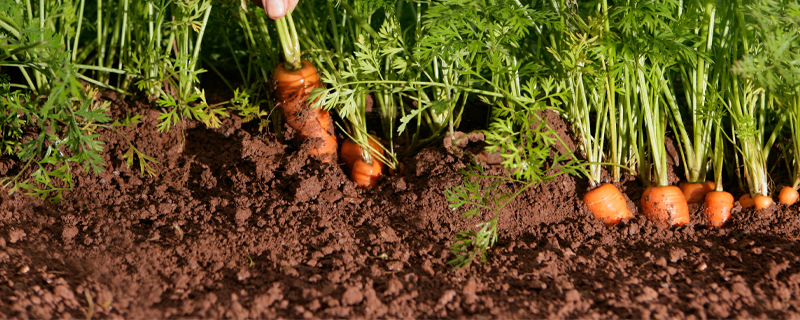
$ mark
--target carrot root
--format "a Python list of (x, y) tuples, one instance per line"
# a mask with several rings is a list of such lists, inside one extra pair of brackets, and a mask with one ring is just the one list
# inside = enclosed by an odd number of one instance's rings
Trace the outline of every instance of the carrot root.
[(359, 159), (354, 162), (351, 175), (351, 179), (360, 187), (367, 188), (373, 187), (377, 185), (382, 174), (383, 166), (381, 162), (375, 159), (370, 163), (365, 162), (361, 159)]
[(753, 198), (749, 195), (751, 194), (744, 194), (738, 200), (743, 209), (746, 208), (753, 207), (755, 203), (754, 202)]
[(690, 221), (687, 202), (682, 190), (675, 186), (651, 187), (646, 189), (641, 199), (641, 205), (644, 215), (658, 226), (664, 228), (668, 228), (672, 226), (682, 226)]
[(734, 197), (729, 192), (721, 191), (714, 191), (705, 195), (704, 208), (704, 215), (708, 227), (718, 228), (724, 225), (731, 217), (731, 211), (734, 205)]
[(798, 190), (788, 186), (784, 186), (780, 192), (779, 197), (779, 203), (786, 205), (791, 205), (797, 202), (800, 197), (800, 193), (798, 193)]
[(768, 196), (762, 195), (758, 195), (753, 199), (754, 201), (754, 205), (756, 210), (759, 210), (769, 208), (774, 202), (772, 198)]
[(365, 162), (362, 157), (362, 147), (356, 143), (349, 139), (342, 143), (339, 157), (345, 166), (345, 170), (350, 176), (351, 180), (355, 181), (359, 187), (369, 188), (377, 185), (384, 168), (383, 164), (377, 159), (376, 151), (382, 150), (381, 146), (377, 143), (373, 135), (369, 142), (371, 148), (370, 153), (372, 157), (371, 163)]
[(284, 67), (284, 62), (278, 65), (273, 76), (273, 88), (276, 104), (280, 109), (287, 124), (292, 128), (296, 130), (301, 138), (310, 142), (311, 146), (308, 154), (328, 163), (333, 162), (336, 157), (337, 147), (337, 142), (334, 135), (334, 128), (332, 118), (326, 110), (311, 107), (307, 101), (312, 89), (322, 87), (319, 75), (314, 67), (309, 61), (303, 60), (303, 68), (296, 70), (289, 70)]
[(709, 192), (713, 191), (715, 187), (715, 183), (712, 181), (707, 181), (703, 182), (697, 182), (695, 183), (683, 182), (679, 184), (679, 187), (682, 191), (686, 199), (687, 203), (691, 204), (694, 203), (702, 203), (705, 197)]
[(613, 184), (607, 183), (603, 183), (601, 186), (586, 193), (582, 200), (597, 219), (602, 220), (608, 226), (617, 224), (623, 219), (629, 219), (632, 215), (626, 203), (622, 194)]

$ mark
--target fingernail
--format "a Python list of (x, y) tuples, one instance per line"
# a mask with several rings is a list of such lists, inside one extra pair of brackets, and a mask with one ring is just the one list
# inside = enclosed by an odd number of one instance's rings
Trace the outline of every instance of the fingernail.
[(284, 16), (285, 14), (285, 6), (284, 1), (280, 0), (278, 1), (268, 1), (266, 9), (267, 9), (267, 13), (269, 17), (273, 19), (277, 19)]

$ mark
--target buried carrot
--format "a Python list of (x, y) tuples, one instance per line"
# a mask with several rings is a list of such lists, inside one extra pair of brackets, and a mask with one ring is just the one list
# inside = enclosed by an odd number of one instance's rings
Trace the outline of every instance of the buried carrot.
[(682, 191), (688, 203), (701, 203), (708, 192), (709, 193), (715, 189), (715, 183), (712, 181), (707, 181), (703, 182), (697, 182), (693, 183), (687, 182), (680, 182), (679, 187)]
[(742, 208), (748, 208), (754, 206), (754, 201), (750, 194), (744, 194), (738, 200)]
[(724, 143), (720, 125), (715, 125), (715, 141), (713, 159), (715, 182), (710, 182), (713, 191), (709, 192), (704, 195), (704, 208), (703, 212), (707, 227), (716, 228), (720, 228), (731, 218), (731, 211), (734, 205), (734, 196), (728, 192), (723, 191), (722, 176), (722, 170), (724, 158)]
[(707, 226), (717, 228), (721, 227), (731, 216), (731, 210), (734, 205), (734, 197), (729, 192), (723, 191), (713, 191), (705, 194), (704, 207), (704, 216), (706, 220)]
[(623, 219), (629, 219), (632, 215), (626, 204), (622, 194), (613, 184), (607, 183), (603, 183), (601, 186), (586, 193), (582, 200), (597, 219), (603, 220), (607, 226), (618, 224)]
[[(348, 173), (350, 172), (354, 164), (357, 160), (362, 158), (362, 150), (361, 146), (357, 143), (350, 139), (347, 139), (342, 143), (339, 155), (340, 159), (344, 163)], [(369, 140), (370, 147), (375, 151), (382, 150), (380, 144), (376, 140), (374, 136)], [(372, 154), (375, 152), (369, 152)]]
[(753, 198), (755, 209), (758, 210), (765, 209), (771, 206), (774, 202), (772, 198), (768, 196), (758, 194), (754, 199)]
[(373, 135), (369, 140), (370, 148), (369, 152), (366, 156), (362, 147), (350, 139), (346, 140), (342, 145), (340, 152), (340, 158), (345, 165), (345, 171), (350, 174), (350, 178), (360, 187), (369, 188), (377, 185), (384, 168), (383, 164), (378, 160), (376, 152), (380, 152), (382, 148)]
[(359, 187), (370, 188), (377, 185), (383, 170), (383, 164), (375, 159), (372, 160), (371, 163), (366, 162), (362, 159), (357, 159), (353, 165), (351, 174), (351, 178)]
[(739, 200), (740, 204), (743, 208), (756, 207), (754, 208), (758, 210), (767, 208), (771, 206), (774, 202), (772, 198), (764, 195), (757, 195), (754, 199), (750, 194), (746, 194), (741, 196)]
[(786, 205), (791, 205), (797, 202), (800, 197), (800, 194), (797, 189), (787, 186), (782, 188), (779, 194), (779, 203)]
[(668, 228), (672, 226), (682, 226), (690, 221), (687, 201), (681, 189), (675, 186), (664, 186), (656, 187), (650, 186), (645, 191), (641, 199), (641, 205), (644, 215), (650, 220), (660, 227), (664, 228)]

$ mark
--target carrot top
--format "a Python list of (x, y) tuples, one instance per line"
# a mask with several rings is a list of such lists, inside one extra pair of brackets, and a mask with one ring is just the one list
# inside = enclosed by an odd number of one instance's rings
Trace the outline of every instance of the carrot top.
[(302, 63), (301, 54), (298, 36), (291, 13), (287, 13), (285, 17), (276, 20), (276, 25), (285, 61), (284, 68), (292, 71), (301, 69), (303, 67)]

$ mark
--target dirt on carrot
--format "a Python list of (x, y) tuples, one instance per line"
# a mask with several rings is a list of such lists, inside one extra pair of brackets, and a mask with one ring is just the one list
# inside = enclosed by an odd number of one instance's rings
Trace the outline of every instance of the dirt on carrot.
[(322, 86), (319, 75), (311, 62), (303, 60), (301, 70), (289, 70), (284, 67), (284, 62), (278, 65), (273, 76), (272, 85), (276, 105), (280, 108), (285, 122), (292, 128), (297, 131), (300, 137), (310, 145), (309, 155), (328, 163), (335, 161), (338, 146), (334, 133), (334, 127), (332, 119), (328, 111), (318, 108), (313, 108), (307, 100), (312, 90)]
[(678, 187), (674, 186), (668, 186), (654, 187), (652, 186), (647, 188), (642, 196), (641, 205), (642, 211), (647, 218), (655, 224), (663, 228), (667, 228), (675, 226), (682, 226), (689, 222), (690, 218), (687, 203), (682, 190)]
[(734, 206), (734, 198), (729, 192), (723, 191), (712, 191), (705, 195), (704, 202), (704, 216), (707, 226), (714, 228), (722, 227), (731, 217), (731, 211)]
[(583, 201), (595, 217), (600, 220), (604, 221), (605, 224), (609, 226), (617, 224), (624, 219), (630, 219), (632, 215), (628, 208), (622, 193), (612, 184), (608, 183), (603, 183), (602, 185), (586, 193), (583, 198)]

